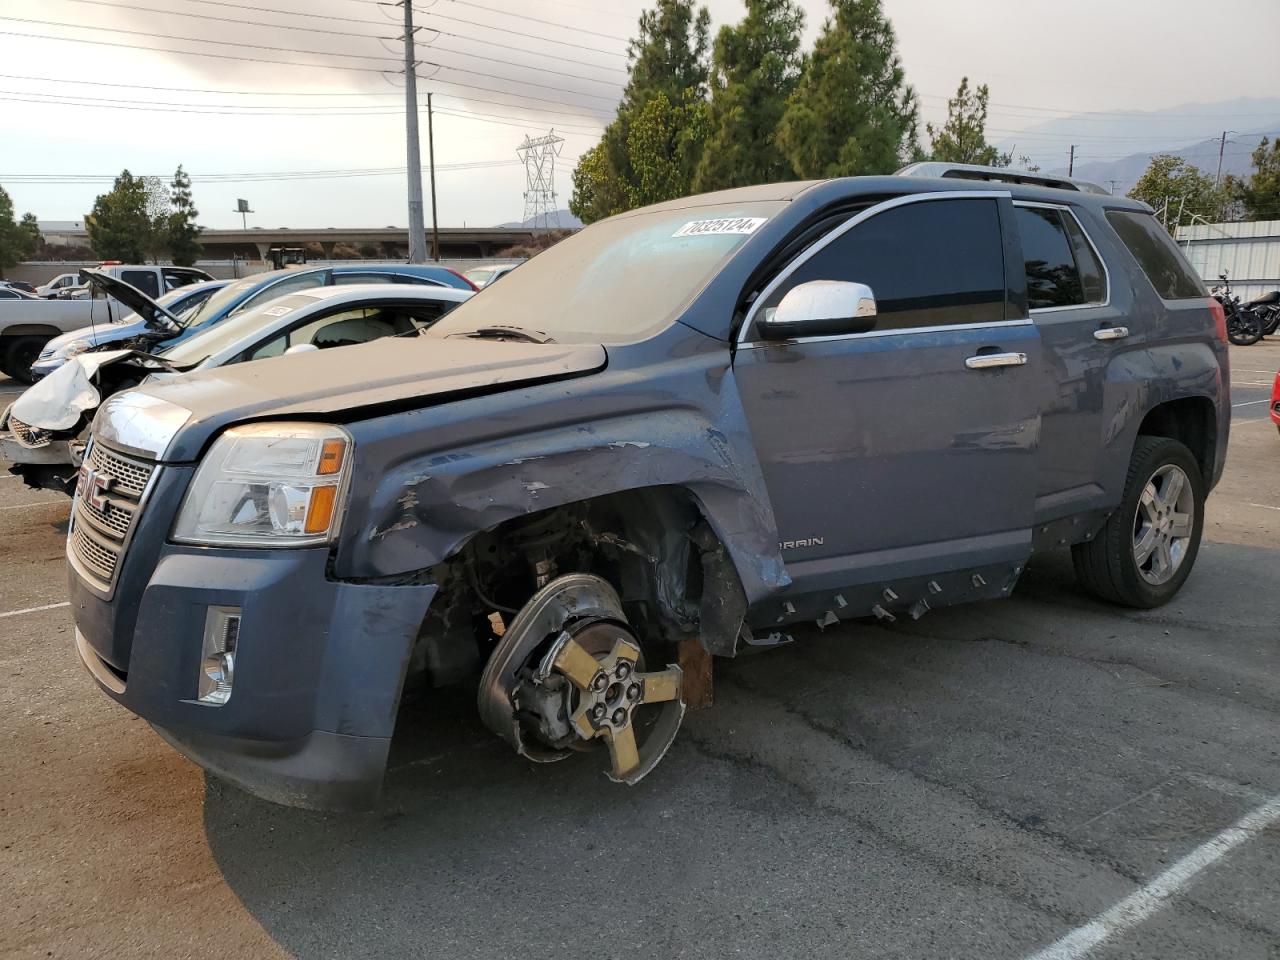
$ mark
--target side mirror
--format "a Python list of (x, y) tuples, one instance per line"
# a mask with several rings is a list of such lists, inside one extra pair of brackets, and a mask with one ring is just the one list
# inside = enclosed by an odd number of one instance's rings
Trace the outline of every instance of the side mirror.
[(876, 326), (877, 305), (872, 290), (866, 284), (844, 281), (816, 280), (800, 284), (789, 291), (773, 311), (766, 310), (759, 327), (762, 338), (769, 340), (783, 340), (806, 336), (856, 333), (870, 331)]
[(289, 355), (317, 351), (320, 350), (314, 343), (301, 343), (289, 347), (284, 351), (284, 355)]

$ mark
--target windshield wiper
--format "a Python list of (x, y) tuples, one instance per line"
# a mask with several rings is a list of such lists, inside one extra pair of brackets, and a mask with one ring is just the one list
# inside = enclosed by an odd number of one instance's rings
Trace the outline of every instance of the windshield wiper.
[(542, 332), (511, 325), (496, 325), (482, 327), (458, 336), (473, 338), (516, 339), (539, 344), (554, 343), (554, 339)]

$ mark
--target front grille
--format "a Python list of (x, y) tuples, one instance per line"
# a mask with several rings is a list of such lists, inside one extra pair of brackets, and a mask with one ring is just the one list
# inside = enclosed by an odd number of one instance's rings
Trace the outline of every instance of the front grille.
[(95, 441), (90, 447), (81, 475), (74, 505), (69, 543), (70, 553), (84, 574), (94, 580), (104, 589), (111, 589), (156, 465), (117, 454)]
[(14, 436), (23, 447), (38, 448), (48, 445), (51, 441), (51, 436), (45, 431), (26, 424), (10, 414), (9, 425)]

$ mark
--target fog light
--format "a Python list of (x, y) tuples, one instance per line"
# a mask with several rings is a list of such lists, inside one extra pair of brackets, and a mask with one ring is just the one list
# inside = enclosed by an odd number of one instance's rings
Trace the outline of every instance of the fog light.
[(201, 667), (198, 679), (198, 701), (210, 705), (222, 705), (229, 701), (234, 679), (234, 662), (241, 617), (240, 608), (215, 606), (208, 609), (203, 638)]

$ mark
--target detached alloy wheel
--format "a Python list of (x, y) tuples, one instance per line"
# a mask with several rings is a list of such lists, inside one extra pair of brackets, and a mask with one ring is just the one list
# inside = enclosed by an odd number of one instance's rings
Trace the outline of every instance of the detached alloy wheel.
[(1143, 436), (1136, 443), (1121, 504), (1092, 541), (1073, 546), (1072, 553), (1077, 578), (1083, 588), (1100, 599), (1140, 608), (1153, 608), (1172, 600), (1191, 572), (1201, 539), (1205, 498), (1204, 482), (1196, 460), (1182, 443), (1168, 438)]

